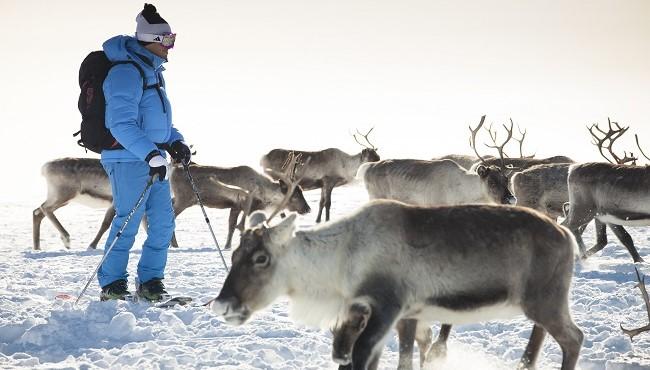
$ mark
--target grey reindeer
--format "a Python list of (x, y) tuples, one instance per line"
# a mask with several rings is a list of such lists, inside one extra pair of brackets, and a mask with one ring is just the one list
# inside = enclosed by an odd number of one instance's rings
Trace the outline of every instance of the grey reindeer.
[(209, 305), (230, 324), (241, 325), (280, 296), (287, 296), (291, 302), (294, 316), (305, 323), (332, 323), (350, 302), (362, 300), (369, 304), (371, 313), (353, 348), (350, 364), (341, 364), (341, 368), (366, 369), (377, 364), (390, 330), (400, 319), (413, 319), (425, 322), (438, 321), (454, 324), (466, 323), (523, 314), (535, 323), (521, 362), (522, 367), (533, 368), (547, 331), (557, 341), (563, 351), (562, 370), (575, 369), (584, 335), (573, 322), (569, 308), (569, 294), (577, 245), (570, 231), (535, 211), (520, 207), (489, 205), (471, 205), (432, 207), (420, 207), (389, 200), (374, 200), (345, 217), (316, 227), (295, 231), (295, 212), (272, 227), (263, 214), (253, 213), (250, 223), (232, 257), (232, 267), (219, 294)]
[(355, 155), (350, 155), (336, 148), (331, 148), (319, 151), (302, 151), (282, 149), (273, 149), (261, 158), (260, 164), (264, 171), (275, 177), (272, 171), (280, 171), (290, 152), (302, 156), (302, 160), (309, 161), (309, 165), (305, 170), (304, 176), (299, 185), (304, 190), (321, 189), (321, 194), (316, 222), (321, 223), (323, 208), (325, 212), (325, 220), (329, 221), (330, 215), (332, 192), (334, 188), (351, 182), (355, 177), (358, 167), (365, 162), (372, 162), (380, 160), (376, 147), (369, 142), (368, 135), (372, 132), (372, 128), (365, 134), (358, 134), (364, 138), (364, 143), (354, 135), (355, 140), (365, 148)]
[[(599, 226), (598, 222), (607, 224), (628, 251), (634, 262), (644, 262), (643, 258), (639, 255), (632, 238), (622, 226), (646, 226), (650, 224), (650, 167), (644, 166), (630, 165), (626, 163), (636, 163), (637, 158), (632, 154), (628, 156), (626, 152), (620, 158), (612, 149), (613, 142), (626, 132), (629, 127), (622, 128), (618, 123), (609, 121), (609, 129), (606, 133), (595, 124), (588, 128), (595, 140), (595, 144), (608, 163), (595, 162), (576, 164), (569, 167), (568, 176), (568, 192), (569, 196), (568, 215), (562, 224), (568, 227), (576, 236), (582, 256), (586, 258), (603, 249), (607, 245), (606, 238), (600, 237), (595, 246), (587, 250), (580, 234), (591, 220), (595, 219), (600, 232), (604, 234), (603, 226)], [(635, 135), (637, 146), (644, 157), (650, 160), (643, 151), (639, 143), (638, 136)], [(607, 149), (612, 156), (611, 160), (604, 154), (603, 149)], [(595, 130), (604, 135), (600, 138)]]

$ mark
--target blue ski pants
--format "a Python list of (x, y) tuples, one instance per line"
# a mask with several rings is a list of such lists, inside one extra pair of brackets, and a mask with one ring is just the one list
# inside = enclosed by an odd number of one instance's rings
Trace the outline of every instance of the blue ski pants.
[[(129, 221), (125, 229), (103, 263), (98, 272), (99, 285), (103, 287), (118, 279), (128, 279), (127, 268), (129, 252), (133, 245), (143, 216), (147, 215), (147, 237), (142, 247), (142, 252), (137, 270), (137, 279), (141, 282), (146, 282), (154, 278), (163, 279), (167, 258), (168, 249), (175, 226), (175, 218), (171, 200), (170, 185), (168, 180), (160, 181), (156, 179), (146, 194), (142, 202)], [(104, 249), (105, 253), (115, 238), (117, 233), (124, 223), (129, 213), (133, 208), (144, 190), (150, 177), (148, 164), (142, 160), (135, 162), (106, 162), (102, 164), (109, 177), (113, 196), (113, 205), (116, 211)]]

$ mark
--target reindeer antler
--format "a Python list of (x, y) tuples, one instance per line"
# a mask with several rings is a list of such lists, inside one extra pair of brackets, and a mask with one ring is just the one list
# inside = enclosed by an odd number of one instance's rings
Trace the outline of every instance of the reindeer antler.
[(490, 148), (497, 149), (500, 157), (502, 169), (505, 171), (507, 167), (505, 163), (505, 158), (503, 157), (508, 157), (503, 150), (506, 144), (509, 142), (513, 135), (514, 124), (511, 119), (511, 125), (509, 129), (505, 124), (502, 126), (506, 129), (507, 134), (506, 138), (501, 145), (498, 145), (496, 141), (497, 139), (497, 135), (496, 131), (492, 132), (491, 126), (487, 129), (490, 134), (490, 136), (494, 145), (490, 145), (486, 144), (485, 145)]
[(635, 267), (638, 282), (637, 286), (641, 291), (642, 296), (645, 304), (649, 322), (648, 324), (642, 327), (634, 329), (627, 329), (623, 328), (622, 324), (620, 324), (621, 330), (630, 337), (631, 342), (634, 336), (646, 331), (650, 331), (650, 302), (649, 298), (648, 293), (645, 286), (645, 276), (641, 276), (637, 268)]
[[(525, 135), (526, 137), (527, 130), (522, 131), (519, 125), (517, 125), (518, 130), (521, 136), (521, 139), (518, 139), (515, 137), (512, 138), (516, 141), (519, 142), (519, 146), (520, 158), (534, 158), (536, 154), (533, 154), (529, 156), (524, 156), (523, 153), (523, 142), (525, 139)], [(512, 120), (512, 118), (510, 118), (511, 124), (514, 124)]]
[(271, 169), (267, 169), (267, 172), (273, 173), (277, 177), (286, 183), (288, 187), (288, 190), (285, 197), (268, 218), (267, 222), (271, 220), (275, 216), (287, 205), (296, 188), (304, 175), (304, 171), (311, 158), (309, 158), (301, 163), (302, 153), (296, 155), (292, 150), (288, 155), (282, 167), (284, 171), (280, 172)]
[[(597, 146), (602, 157), (611, 163), (624, 164), (631, 162), (635, 165), (638, 158), (634, 156), (632, 152), (628, 153), (624, 151), (623, 158), (618, 157), (614, 152), (612, 147), (614, 142), (624, 134), (630, 127), (622, 127), (616, 122), (612, 122), (608, 116), (608, 132), (601, 130), (597, 123), (592, 124), (588, 129), (594, 140), (592, 143)], [(607, 149), (614, 160), (614, 162), (605, 156), (603, 148)], [(597, 131), (604, 136), (601, 139), (595, 131)], [(611, 127), (613, 123), (616, 128)], [(609, 145), (605, 145), (607, 141)]]
[(637, 146), (638, 147), (640, 152), (646, 159), (650, 160), (650, 159), (644, 152), (639, 143), (638, 135), (636, 133), (635, 135), (635, 139)]
[(479, 131), (483, 125), (485, 121), (486, 115), (483, 115), (479, 123), (476, 128), (477, 129), (472, 129), (472, 128), (470, 124), (469, 129), (471, 133), (469, 144), (478, 158), (479, 158), (482, 163), (485, 163), (485, 159), (479, 154), (476, 148), (476, 136)]
[[(368, 136), (373, 130), (374, 128), (373, 126), (365, 135), (361, 133), (360, 133), (358, 129), (356, 130), (356, 134), (353, 134), (353, 137), (357, 143), (365, 148), (373, 150), (377, 150), (377, 148), (369, 141)], [(357, 138), (357, 134), (363, 137), (365, 141), (368, 145), (361, 143)]]

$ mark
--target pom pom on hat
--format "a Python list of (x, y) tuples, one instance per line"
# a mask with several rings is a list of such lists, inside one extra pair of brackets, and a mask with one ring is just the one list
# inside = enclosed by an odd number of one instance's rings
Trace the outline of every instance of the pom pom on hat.
[(160, 35), (172, 33), (170, 25), (160, 16), (154, 5), (145, 3), (144, 8), (136, 17), (137, 26), (136, 29), (136, 38), (141, 39), (137, 36), (140, 34), (147, 34)]

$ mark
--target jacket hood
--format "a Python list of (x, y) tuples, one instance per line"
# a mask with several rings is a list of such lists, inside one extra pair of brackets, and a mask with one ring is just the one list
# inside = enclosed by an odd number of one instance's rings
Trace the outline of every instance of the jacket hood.
[(155, 70), (161, 67), (166, 60), (154, 54), (138, 43), (138, 41), (133, 37), (124, 35), (120, 35), (111, 38), (103, 43), (103, 49), (108, 59), (113, 62), (129, 60), (134, 60), (140, 62), (141, 65), (151, 68)]

